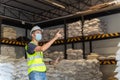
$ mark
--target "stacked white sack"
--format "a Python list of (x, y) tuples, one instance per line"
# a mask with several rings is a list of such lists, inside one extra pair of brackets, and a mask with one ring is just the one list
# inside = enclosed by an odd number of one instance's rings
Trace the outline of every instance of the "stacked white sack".
[(14, 60), (15, 59), (10, 58), (7, 56), (0, 56), (0, 80), (15, 80), (15, 76), (14, 78), (15, 74), (14, 76), (15, 71)]
[(16, 60), (16, 66), (15, 64), (16, 68), (16, 74), (15, 78), (17, 78), (14, 80), (30, 80), (28, 78), (28, 74), (27, 70), (28, 68), (27, 64), (27, 60), (23, 58), (19, 58), (21, 59)]

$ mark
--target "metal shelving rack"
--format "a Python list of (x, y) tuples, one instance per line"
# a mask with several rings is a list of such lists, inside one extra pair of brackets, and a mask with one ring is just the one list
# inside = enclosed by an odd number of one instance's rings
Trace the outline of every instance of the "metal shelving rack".
[[(66, 38), (59, 40), (55, 41), (54, 45), (61, 45), (61, 44), (63, 45), (64, 43), (65, 52), (64, 50), (64, 55), (65, 57), (63, 58), (67, 59), (67, 55), (66, 52), (67, 48), (67, 44), (72, 44), (72, 48), (74, 48), (74, 43), (81, 42), (82, 42), (83, 50), (83, 58), (86, 58), (85, 53), (85, 42), (88, 41), (89, 41), (90, 47), (90, 52), (92, 52), (92, 41), (99, 40), (107, 39), (118, 38), (120, 37), (120, 33), (116, 32), (118, 33), (101, 34), (97, 35), (85, 36), (84, 35), (76, 37), (68, 38), (67, 39), (66, 33), (67, 35), (66, 31), (67, 27), (66, 24), (69, 23), (80, 20), (82, 21), (82, 33), (83, 35), (83, 30), (84, 22), (86, 19), (90, 19), (98, 17), (105, 16), (113, 14), (118, 13), (120, 12), (120, 4), (116, 5), (115, 5), (107, 7), (102, 9), (96, 10), (89, 10), (80, 12), (70, 15), (57, 18), (45, 21), (38, 23), (35, 24), (43, 27), (41, 28), (48, 28), (48, 27), (57, 25), (64, 24), (64, 32), (65, 36), (64, 37)], [(32, 24), (30, 24), (28, 23), (24, 25), (21, 24), (21, 22), (13, 20), (5, 19), (4, 18), (1, 22), (4, 24), (6, 24), (16, 26), (23, 28), (25, 28), (26, 30), (26, 37), (27, 35), (27, 29), (28, 29), (32, 28), (30, 27), (34, 25)], [(0, 42), (3, 44), (20, 46), (24, 46), (29, 42), (24, 42), (14, 41), (7, 39), (0, 39)], [(45, 43), (46, 42), (41, 42), (40, 46), (41, 45)], [(99, 61), (101, 62), (102, 65), (103, 63), (103, 61)], [(16, 24), (13, 23), (16, 22)], [(112, 62), (115, 63), (115, 62), (116, 61)], [(110, 63), (112, 64), (111, 61)]]
[[(63, 17), (58, 18), (46, 21), (39, 23), (39, 25), (43, 26), (47, 26), (48, 24), (52, 26), (53, 25), (58, 25), (63, 23), (63, 20), (67, 21), (67, 22), (63, 24), (66, 25), (66, 23), (68, 23), (80, 20), (82, 21), (82, 36), (78, 38), (79, 40), (76, 39), (77, 37), (69, 39), (67, 40), (74, 41), (70, 43), (72, 43), (72, 48), (74, 48), (74, 44), (76, 41), (81, 42), (82, 42), (83, 50), (83, 56), (84, 60), (86, 58), (85, 54), (86, 56), (85, 51), (85, 41), (89, 41), (90, 48), (90, 52), (92, 52), (92, 41), (99, 40), (107, 39), (118, 38), (120, 37), (120, 34), (118, 33), (102, 34), (100, 35), (86, 36), (83, 35), (83, 31), (84, 21), (87, 19), (95, 18), (98, 17), (105, 16), (117, 13), (120, 13), (120, 4), (116, 5), (113, 5), (102, 9), (94, 10), (96, 11), (90, 10), (89, 10), (81, 12), (75, 13), (77, 14), (70, 15)], [(100, 60), (100, 64), (114, 64), (117, 62), (114, 60)], [(66, 46), (67, 43), (65, 41), (64, 46), (65, 50), (67, 49)], [(66, 51), (65, 54), (65, 58), (67, 58), (66, 55)], [(56, 23), (57, 24), (52, 24), (52, 22)], [(65, 34), (65, 38), (66, 40), (66, 36)], [(66, 27), (63, 28), (66, 29)]]
[[(105, 34), (97, 35), (97, 39), (96, 37), (95, 39), (96, 35), (91, 36), (87, 36), (87, 37), (83, 35), (83, 30), (84, 22), (85, 20), (94, 18), (98, 17), (105, 16), (113, 14), (118, 13), (120, 12), (120, 4), (115, 5), (110, 6), (100, 9), (92, 10), (88, 10), (80, 12), (70, 15), (66, 16), (53, 19), (41, 22), (36, 25), (39, 25), (44, 27), (49, 26), (51, 26), (63, 24), (66, 25), (68, 23), (69, 23), (80, 20), (82, 21), (82, 36), (78, 38), (79, 37), (72, 38), (67, 40), (72, 40), (74, 41), (70, 43), (72, 43), (72, 47), (74, 48), (74, 44), (77, 40), (75, 38), (79, 39), (78, 42), (82, 42), (83, 50), (83, 58), (86, 58), (85, 53), (85, 41), (89, 41), (90, 47), (90, 52), (92, 52), (92, 41), (96, 40), (109, 39), (113, 38), (120, 37), (119, 33), (115, 33)], [(64, 43), (65, 47), (64, 47), (66, 51), (66, 45), (67, 43), (66, 42)], [(64, 30), (66, 30), (66, 27), (64, 27)], [(66, 40), (66, 36), (65, 34), (65, 38)], [(66, 21), (66, 23), (63, 22)], [(53, 23), (54, 21), (54, 25)], [(89, 39), (86, 39), (87, 38)], [(66, 56), (66, 53), (65, 54)]]

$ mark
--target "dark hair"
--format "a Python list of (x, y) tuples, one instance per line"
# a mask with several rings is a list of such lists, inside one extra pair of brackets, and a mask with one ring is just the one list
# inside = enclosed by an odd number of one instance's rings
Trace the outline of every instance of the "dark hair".
[(32, 32), (31, 34), (32, 34), (37, 30), (35, 30), (33, 31)]

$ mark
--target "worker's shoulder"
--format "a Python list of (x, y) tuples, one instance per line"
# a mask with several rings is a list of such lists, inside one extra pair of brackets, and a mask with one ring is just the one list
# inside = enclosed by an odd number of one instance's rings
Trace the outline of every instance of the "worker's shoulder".
[(29, 42), (27, 46), (29, 47), (27, 48), (34, 48), (38, 45), (36, 45), (32, 42)]
[(37, 46), (33, 43), (29, 42), (25, 47), (27, 49), (35, 48)]
[(32, 46), (36, 44), (32, 43), (34, 42), (30, 42), (29, 41), (28, 46)]

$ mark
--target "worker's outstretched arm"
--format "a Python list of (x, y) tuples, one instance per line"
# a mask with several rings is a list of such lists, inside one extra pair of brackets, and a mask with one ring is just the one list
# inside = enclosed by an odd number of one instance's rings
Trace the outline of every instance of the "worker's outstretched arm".
[(58, 31), (53, 39), (52, 39), (48, 42), (42, 46), (37, 46), (35, 49), (35, 51), (44, 51), (48, 49), (54, 42), (56, 40), (61, 37), (63, 36), (60, 34), (60, 31)]

